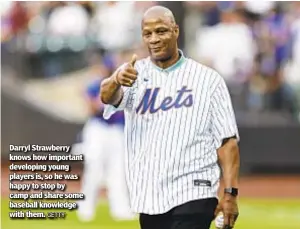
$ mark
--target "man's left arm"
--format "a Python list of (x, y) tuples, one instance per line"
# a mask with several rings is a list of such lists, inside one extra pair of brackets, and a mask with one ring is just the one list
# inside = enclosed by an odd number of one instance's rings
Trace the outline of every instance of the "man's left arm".
[(217, 150), (218, 162), (221, 168), (224, 182), (224, 196), (222, 197), (216, 210), (216, 215), (221, 211), (224, 215), (224, 228), (228, 229), (233, 227), (238, 215), (238, 210), (237, 199), (239, 171), (240, 165), (239, 146), (238, 148), (239, 135), (231, 100), (229, 92), (224, 79), (218, 75), (218, 81), (217, 85), (213, 91), (211, 97), (211, 129), (215, 146)]
[(226, 138), (223, 143), (221, 147), (217, 150), (218, 158), (219, 163), (222, 171), (223, 180), (224, 184), (224, 195), (221, 199), (220, 203), (216, 210), (216, 215), (220, 211), (222, 211), (224, 216), (224, 227), (225, 229), (229, 228), (233, 228), (235, 222), (239, 214), (237, 200), (238, 181), (239, 177), (240, 160), (239, 149), (237, 141), (235, 137), (230, 138)]
[(218, 157), (219, 163), (221, 167), (223, 175), (223, 179), (225, 188), (229, 188), (234, 187), (238, 188), (238, 181), (239, 175), (240, 161), (239, 148), (237, 140), (235, 136), (232, 137), (224, 139), (222, 146), (217, 150)]

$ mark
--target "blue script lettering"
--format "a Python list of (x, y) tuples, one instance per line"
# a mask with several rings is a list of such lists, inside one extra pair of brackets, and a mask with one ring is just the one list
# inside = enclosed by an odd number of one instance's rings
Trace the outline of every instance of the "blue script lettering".
[[(187, 90), (187, 86), (183, 86), (182, 89), (178, 90), (177, 92), (177, 96), (175, 100), (171, 97), (169, 96), (163, 99), (163, 100), (160, 105), (156, 108), (155, 107), (157, 96), (159, 92), (160, 88), (148, 89), (147, 88), (142, 99), (136, 110), (136, 114), (137, 113), (141, 111), (141, 114), (145, 114), (148, 110), (152, 114), (160, 110), (165, 111), (166, 111), (174, 107), (175, 108), (177, 109), (183, 107), (183, 106), (187, 107), (191, 107), (193, 104), (193, 95), (191, 94), (192, 90)], [(186, 97), (184, 96), (188, 93), (189, 93)]]

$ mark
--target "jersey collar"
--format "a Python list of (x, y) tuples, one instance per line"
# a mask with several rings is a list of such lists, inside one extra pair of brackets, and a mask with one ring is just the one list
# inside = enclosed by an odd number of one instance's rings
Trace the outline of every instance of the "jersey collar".
[(183, 50), (179, 50), (180, 58), (178, 61), (169, 67), (165, 69), (161, 68), (154, 64), (153, 64), (152, 60), (151, 62), (154, 67), (155, 68), (160, 71), (166, 72), (170, 72), (173, 71), (178, 68), (184, 63), (186, 59), (182, 51)]

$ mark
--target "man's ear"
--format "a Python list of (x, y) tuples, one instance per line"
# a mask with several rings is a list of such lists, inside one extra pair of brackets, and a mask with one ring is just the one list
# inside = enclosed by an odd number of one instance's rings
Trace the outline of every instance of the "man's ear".
[(176, 24), (174, 27), (174, 31), (176, 35), (176, 38), (180, 37), (179, 36), (179, 31), (180, 33), (179, 28), (179, 26)]

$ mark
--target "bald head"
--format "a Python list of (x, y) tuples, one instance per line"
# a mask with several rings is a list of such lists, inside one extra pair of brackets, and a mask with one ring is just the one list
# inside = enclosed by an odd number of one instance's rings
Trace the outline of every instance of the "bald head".
[(142, 22), (146, 20), (153, 19), (158, 19), (167, 20), (171, 23), (175, 25), (176, 24), (174, 16), (172, 12), (172, 11), (165, 7), (159, 6), (153, 6), (146, 11), (143, 16), (143, 20)]
[(143, 40), (147, 47), (152, 59), (156, 61), (167, 61), (175, 57), (178, 53), (177, 41), (179, 34), (179, 30), (178, 25), (176, 25), (174, 17), (172, 12), (167, 8), (160, 6), (155, 6), (148, 9), (145, 13), (143, 17), (142, 24), (142, 32)]

